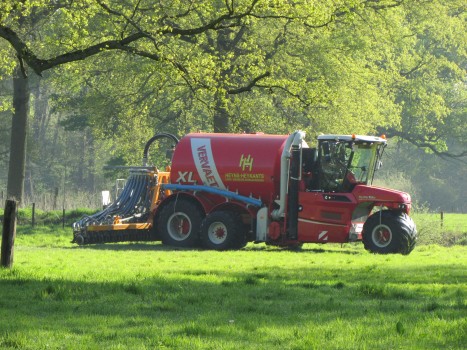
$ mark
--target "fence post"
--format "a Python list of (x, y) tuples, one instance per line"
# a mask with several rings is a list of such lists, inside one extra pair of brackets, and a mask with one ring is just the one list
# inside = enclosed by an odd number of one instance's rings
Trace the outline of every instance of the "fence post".
[(32, 227), (36, 226), (35, 225), (35, 202), (33, 202), (32, 205)]
[(14, 200), (7, 200), (5, 204), (4, 217), (2, 234), (1, 255), (0, 260), (0, 264), (2, 267), (11, 268), (13, 264), (14, 246), (14, 242), (16, 234), (16, 222), (17, 206), (18, 202)]
[(62, 228), (66, 227), (65, 226), (65, 208), (63, 208), (62, 223)]
[(440, 224), (441, 228), (443, 228), (444, 214), (444, 213), (442, 210), (440, 213), (440, 220), (441, 218)]

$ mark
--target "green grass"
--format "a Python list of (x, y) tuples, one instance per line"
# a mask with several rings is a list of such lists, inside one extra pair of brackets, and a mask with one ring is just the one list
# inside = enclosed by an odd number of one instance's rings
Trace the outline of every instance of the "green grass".
[(158, 243), (138, 244), (111, 244), (80, 247), (70, 244), (72, 230), (59, 227), (19, 228), (16, 241), (13, 270), (0, 269), (0, 349), (463, 349), (467, 343), (467, 247), (458, 245), (447, 248), (437, 245), (418, 246), (409, 256), (368, 254), (360, 244), (336, 245), (305, 245), (302, 252), (292, 252), (260, 245), (248, 245), (246, 249), (230, 252), (170, 249)]

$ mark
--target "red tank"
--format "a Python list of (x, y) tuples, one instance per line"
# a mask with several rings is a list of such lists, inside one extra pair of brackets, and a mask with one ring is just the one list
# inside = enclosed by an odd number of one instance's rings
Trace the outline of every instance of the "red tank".
[(223, 134), (191, 133), (182, 138), (177, 145), (172, 159), (171, 182), (179, 184), (195, 184), (212, 186), (233, 191), (245, 196), (252, 196), (266, 201), (276, 198), (279, 192), (280, 182), (280, 169), (281, 155), (288, 135), (240, 134)]

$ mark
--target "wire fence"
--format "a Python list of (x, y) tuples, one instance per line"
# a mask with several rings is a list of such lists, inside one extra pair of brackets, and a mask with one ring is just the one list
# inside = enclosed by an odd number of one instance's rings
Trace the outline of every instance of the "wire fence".
[[(60, 192), (57, 188), (55, 190), (38, 194), (33, 196), (25, 195), (18, 207), (22, 209), (31, 208), (34, 204), (37, 210), (50, 211), (65, 209), (68, 210), (73, 210), (81, 208), (96, 209), (102, 206), (102, 192), (72, 192), (66, 193)], [(0, 191), (0, 201), (4, 204), (6, 199), (7, 199), (4, 191)]]
[(431, 226), (435, 228), (438, 228), (444, 231), (450, 231), (467, 232), (467, 214), (461, 213), (449, 213), (442, 211), (434, 213), (433, 212), (419, 213), (415, 213), (411, 215), (417, 223), (417, 221), (426, 226)]
[[(80, 219), (85, 215), (88, 215), (102, 209), (102, 196), (101, 192), (92, 193), (78, 192), (66, 194), (60, 193), (57, 189), (49, 193), (44, 193), (34, 196), (25, 196), (21, 203), (19, 204), (17, 214), (17, 221), (18, 225), (28, 225), (32, 226), (41, 225), (51, 225), (60, 224), (67, 226)], [(5, 192), (0, 191), (0, 200), (2, 204), (0, 208), (0, 225), (3, 221), (3, 211), (6, 200)]]
[(467, 245), (467, 214), (459, 213), (447, 213), (443, 211), (435, 213), (426, 212), (422, 213), (413, 213), (412, 217), (417, 225), (418, 239), (419, 244), (438, 244), (446, 246), (457, 245)]

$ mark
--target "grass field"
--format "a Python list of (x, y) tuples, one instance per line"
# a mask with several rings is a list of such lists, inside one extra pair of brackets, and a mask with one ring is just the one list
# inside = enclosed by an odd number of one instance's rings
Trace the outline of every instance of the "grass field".
[(450, 246), (456, 244), (467, 245), (467, 214), (451, 213), (444, 213), (441, 220), (441, 213), (413, 213), (412, 216), (417, 226), (419, 240), (419, 244), (437, 244), (445, 246)]
[(28, 227), (20, 226), (17, 234), (13, 269), (0, 269), (0, 349), (464, 349), (467, 342), (467, 245), (446, 247), (426, 244), (419, 246), (408, 256), (394, 255), (383, 256), (366, 253), (361, 244), (335, 245), (305, 245), (302, 252), (292, 252), (260, 245), (248, 245), (246, 249), (230, 252), (170, 249), (158, 243), (138, 244), (111, 244), (80, 247), (70, 244), (72, 230), (58, 226)]

